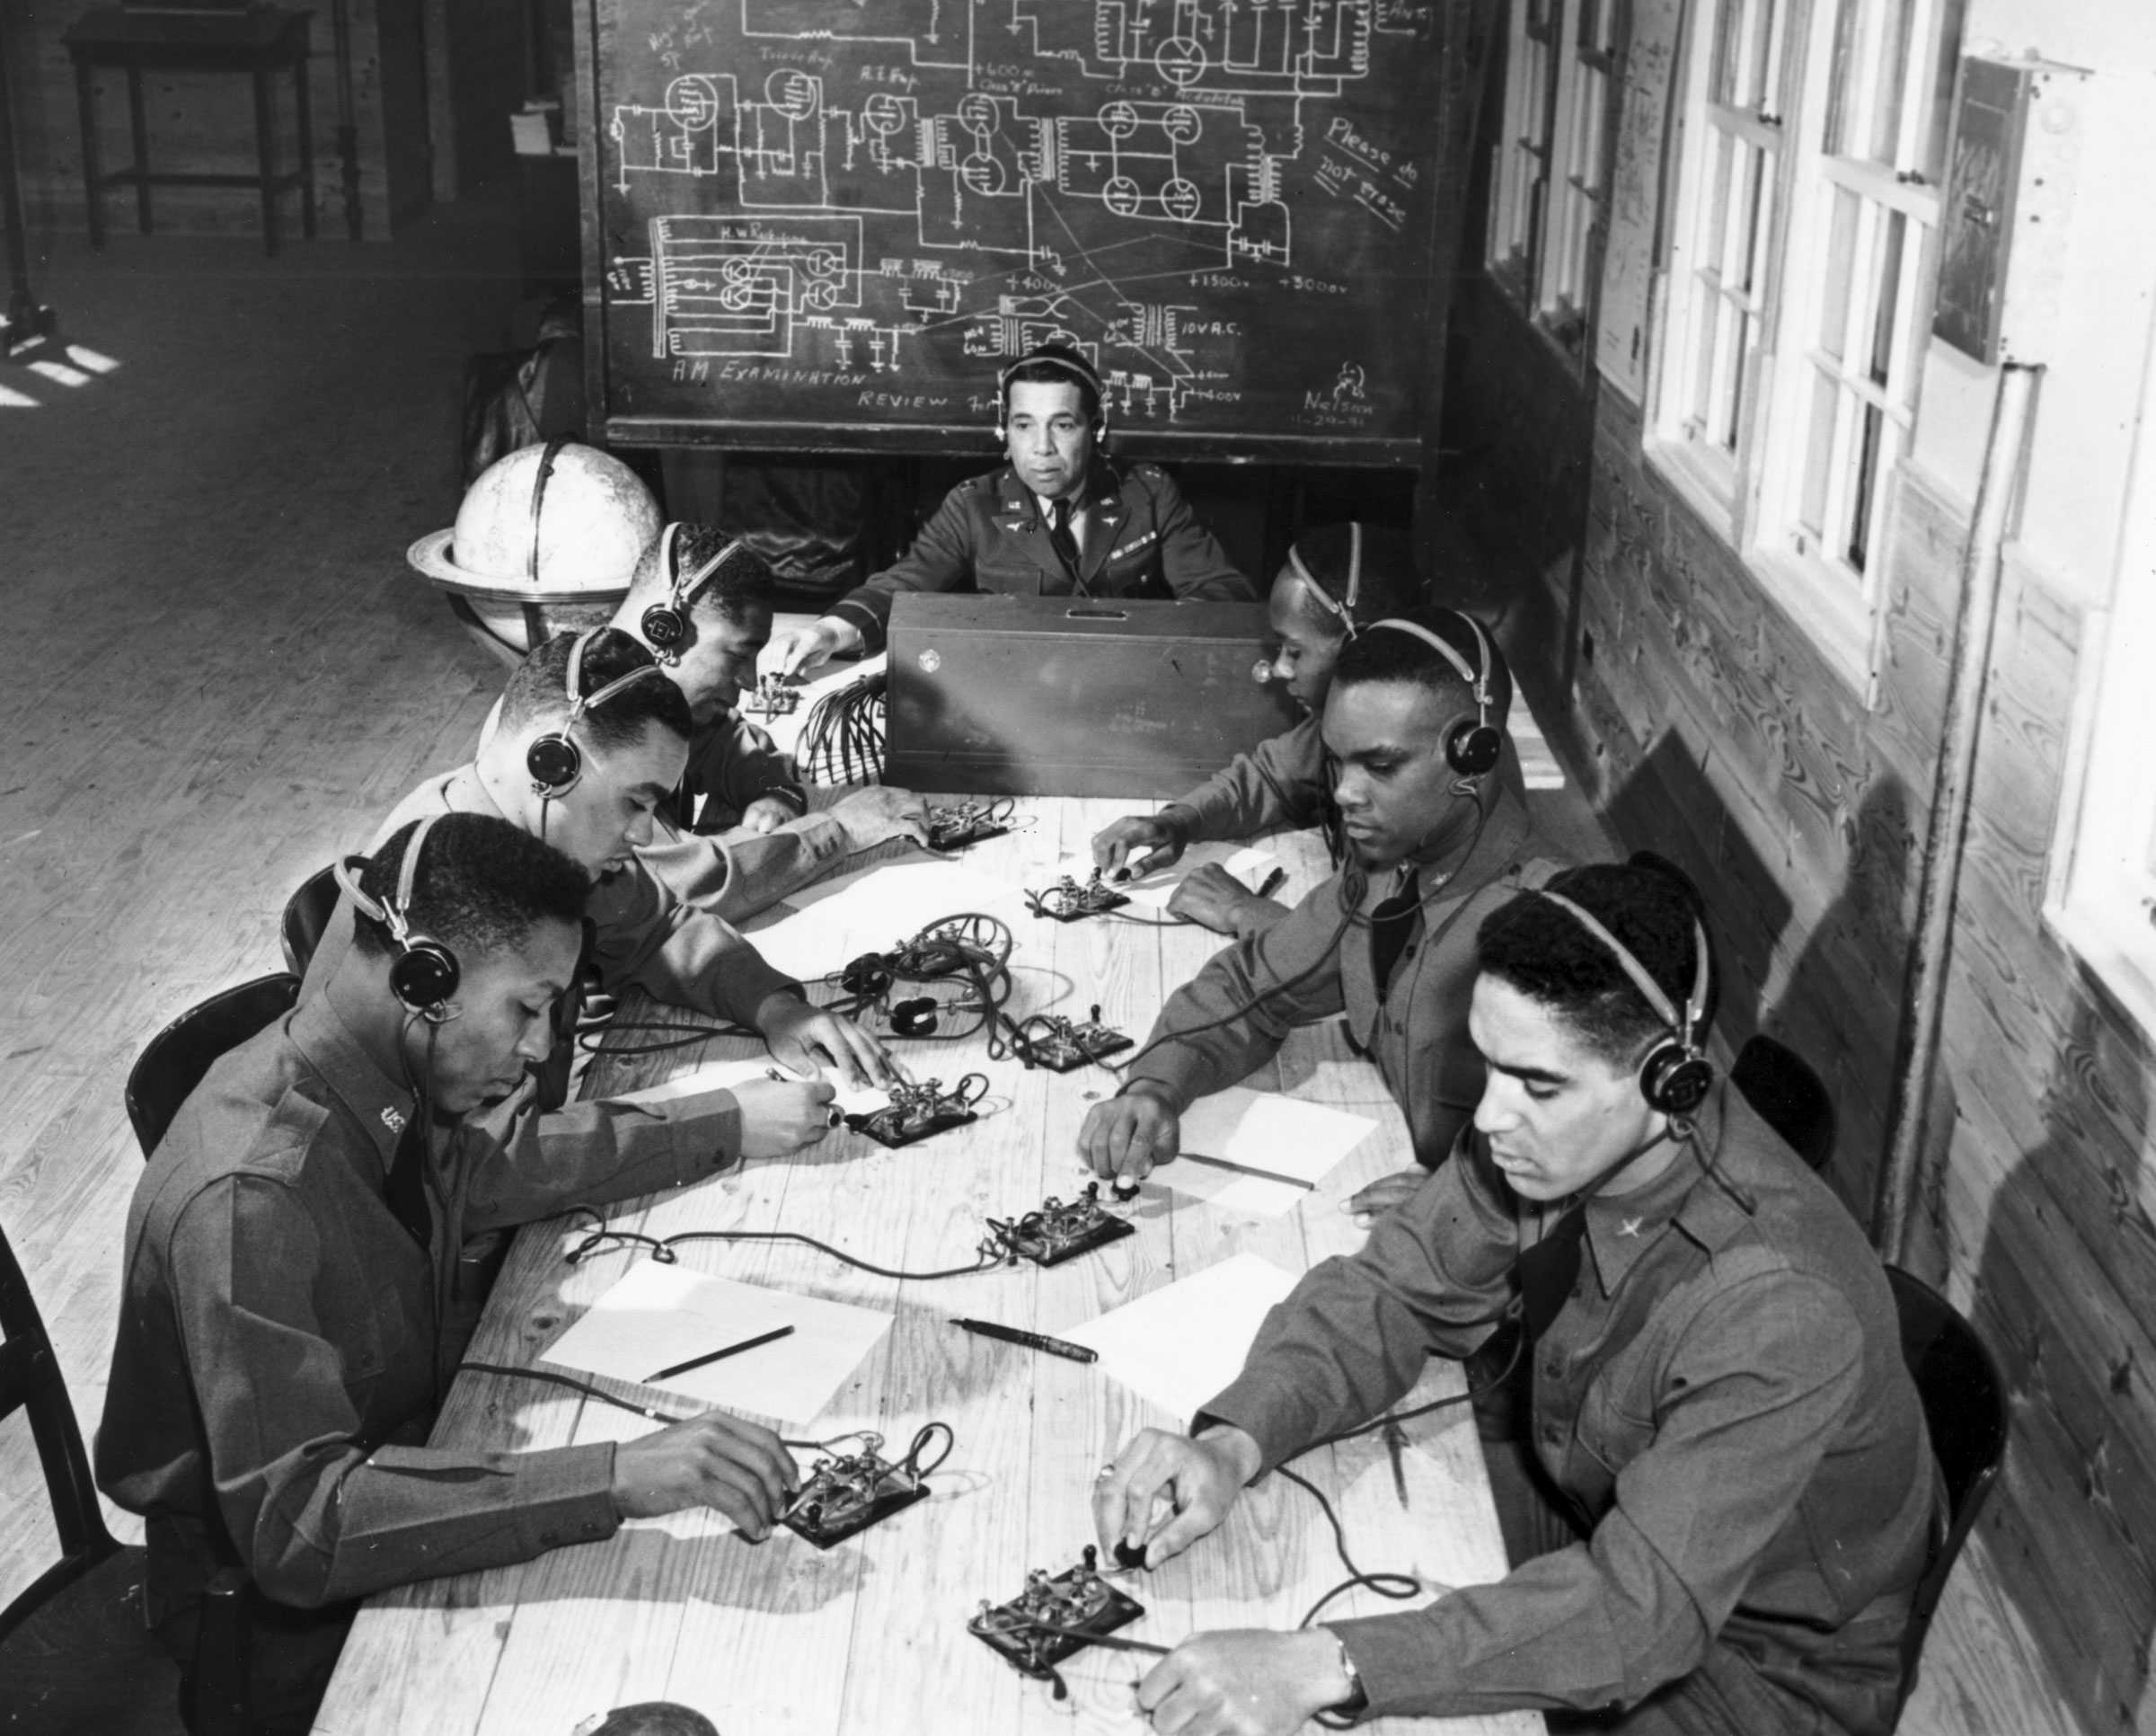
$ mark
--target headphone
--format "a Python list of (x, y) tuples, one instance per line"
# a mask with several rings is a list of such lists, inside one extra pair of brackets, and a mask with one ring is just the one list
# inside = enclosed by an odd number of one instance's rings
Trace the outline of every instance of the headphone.
[(569, 435), (559, 435), (548, 440), (539, 457), (532, 496), (527, 575), (529, 581), (535, 586), (539, 583), (540, 531), (543, 501), (547, 486), (560, 453), (575, 437)]
[(1084, 359), (1074, 351), (1059, 345), (1043, 345), (1007, 364), (998, 374), (998, 409), (995, 432), (998, 441), (1007, 441), (1005, 423), (1012, 376), (1022, 368), (1038, 365), (1060, 371), (1091, 394), (1095, 409), (1091, 432), (1096, 447), (1105, 443), (1109, 436), (1108, 402), (1100, 375)]
[(611, 681), (588, 696), (581, 693), (583, 655), (589, 642), (605, 628), (595, 628), (579, 634), (570, 649), (564, 682), (570, 710), (559, 727), (535, 739), (526, 750), (526, 768), (532, 780), (533, 793), (547, 800), (558, 799), (572, 789), (581, 776), (585, 757), (573, 738), (574, 727), (586, 713), (592, 711), (640, 679), (649, 677), (665, 678), (656, 663), (643, 663)]
[(1503, 741), (1502, 729), (1490, 722), (1489, 675), (1494, 651), (1480, 622), (1473, 616), (1457, 610), (1451, 612), (1469, 625), (1477, 646), (1477, 664), (1473, 668), (1442, 637), (1416, 622), (1396, 617), (1379, 620), (1372, 627), (1394, 629), (1418, 637), (1434, 648), (1470, 686), (1477, 708), (1473, 722), (1462, 718), (1448, 727), (1444, 744), (1448, 765), (1462, 776), (1477, 777), (1489, 774), (1498, 764)]
[(333, 877), (362, 915), (386, 928), (398, 951), (389, 970), (390, 988), (402, 1005), (437, 1025), (456, 1016), (456, 1010), (449, 1005), (461, 981), (461, 965), (454, 952), (444, 943), (411, 930), (409, 916), (420, 858), (429, 832), (440, 816), (429, 814), (416, 825), (403, 848), (395, 895), (378, 901), (361, 890), (360, 877), (367, 864), (366, 857), (348, 856), (334, 865)]
[(1604, 924), (1569, 897), (1542, 888), (1539, 896), (1564, 909), (1606, 949), (1668, 1031), (1642, 1060), (1639, 1076), (1639, 1092), (1652, 1109), (1672, 1118), (1687, 1118), (1701, 1105), (1715, 1081), (1715, 1069), (1703, 1050), (1700, 1034), (1710, 996), (1711, 970), (1707, 934), (1695, 911), (1692, 917), (1695, 952), (1693, 980), (1681, 1014), (1634, 955)]
[(669, 601), (648, 607), (640, 618), (641, 633), (661, 664), (671, 665), (679, 661), (680, 651), (692, 636), (690, 607), (701, 589), (735, 551), (744, 546), (738, 539), (730, 540), (685, 580), (680, 574), (678, 563), (678, 537), (683, 527), (678, 521), (667, 526), (660, 557), (670, 578)]
[(1354, 614), (1359, 593), (1359, 585), (1363, 552), (1363, 526), (1359, 520), (1349, 521), (1351, 536), (1349, 566), (1345, 597), (1337, 600), (1326, 590), (1302, 558), (1299, 549), (1292, 545), (1287, 556), (1288, 564), (1323, 608), (1341, 621), (1346, 638), (1353, 640), (1360, 631)]

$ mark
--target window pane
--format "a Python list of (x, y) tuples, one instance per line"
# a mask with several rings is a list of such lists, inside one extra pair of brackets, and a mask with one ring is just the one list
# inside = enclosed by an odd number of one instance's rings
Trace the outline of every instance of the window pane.
[(1887, 0), (1881, 46), (1885, 57), (1874, 77), (1875, 100), (1868, 150), (1870, 160), (1892, 166), (1895, 162), (1904, 90), (1908, 81), (1911, 40), (1917, 7), (1914, 0)]
[(1818, 341), (1822, 351), (1839, 361), (1843, 358), (1854, 261), (1853, 254), (1860, 202), (1853, 193), (1840, 188), (1834, 190), (1828, 249), (1822, 267), (1825, 274)]
[(1780, 0), (1752, 0), (1757, 20), (1752, 42), (1747, 84), (1745, 95), (1745, 105), (1765, 112), (1774, 111), (1778, 106), (1776, 95), (1771, 89), (1771, 69), (1775, 63), (1774, 37), (1780, 27)]
[(1737, 56), (1747, 0), (1722, 0), (1717, 10), (1714, 55), (1710, 83), (1710, 99), (1718, 103), (1733, 106), (1740, 102), (1736, 75)]
[(1743, 288), (1748, 296), (1756, 292), (1766, 263), (1763, 257), (1766, 226), (1766, 178), (1767, 153), (1754, 148), (1747, 153), (1751, 160), (1746, 189), (1746, 223), (1744, 239), (1745, 252), (1742, 276)]
[(1878, 279), (1878, 300), (1873, 326), (1869, 375), (1874, 384), (1885, 389), (1891, 376), (1896, 337), (1896, 313), (1898, 308), (1906, 220), (1901, 213), (1889, 213), (1886, 217)]
[(1832, 449), (1838, 394), (1836, 383), (1830, 375), (1815, 369), (1799, 508), (1799, 524), (1816, 547), (1824, 545), (1827, 486), (1832, 465)]
[(1866, 569), (1870, 531), (1871, 499), (1882, 456), (1880, 447), (1884, 418), (1877, 408), (1868, 403), (1861, 407), (1861, 438), (1855, 461), (1850, 538), (1845, 553), (1850, 565), (1861, 574)]
[(1935, 185), (1944, 180), (1947, 137), (1951, 119), (1952, 94), (1963, 31), (1965, 0), (1939, 0), (1940, 29), (1931, 90), (1931, 112), (1917, 164), (1913, 165)]
[(1859, 18), (1863, 0), (1842, 0), (1837, 13), (1829, 70), (1828, 103), (1822, 146), (1828, 155), (1847, 155), (1848, 118), (1847, 106), (1853, 93), (1852, 69)]

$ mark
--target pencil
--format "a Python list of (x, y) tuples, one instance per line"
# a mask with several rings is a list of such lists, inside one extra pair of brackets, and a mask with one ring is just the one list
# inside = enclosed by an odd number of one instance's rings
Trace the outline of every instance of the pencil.
[(1250, 1166), (1221, 1157), (1185, 1151), (1178, 1154), (1183, 1159), (1253, 1177), (1314, 1191), (1316, 1182)]
[(687, 1372), (723, 1359), (776, 1341), (792, 1333), (796, 1330), (792, 1324), (786, 1324), (743, 1341), (663, 1368), (646, 1377), (646, 1384), (653, 1383)]

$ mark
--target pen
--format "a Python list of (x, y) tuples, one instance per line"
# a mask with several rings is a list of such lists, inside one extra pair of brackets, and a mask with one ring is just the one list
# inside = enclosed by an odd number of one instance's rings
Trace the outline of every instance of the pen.
[(769, 1343), (791, 1334), (796, 1330), (792, 1324), (786, 1324), (743, 1341), (663, 1368), (646, 1377), (646, 1384), (653, 1383), (682, 1374), (740, 1352)]
[(1045, 1335), (999, 1324), (968, 1318), (953, 1318), (951, 1324), (970, 1333), (1036, 1350), (1077, 1361), (1089, 1363), (1098, 1360), (1097, 1352), (1089, 1348)]
[(1315, 1189), (1316, 1182), (1250, 1166), (1221, 1157), (1186, 1151), (1179, 1154), (1181, 1159), (1223, 1169), (1241, 1174), (1312, 1191)]
[(1268, 898), (1286, 881), (1286, 872), (1283, 867), (1276, 866), (1256, 889), (1256, 897), (1262, 899)]

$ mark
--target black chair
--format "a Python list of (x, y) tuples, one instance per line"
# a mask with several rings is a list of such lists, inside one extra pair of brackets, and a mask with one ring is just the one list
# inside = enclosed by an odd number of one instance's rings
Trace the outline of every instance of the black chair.
[(1949, 1503), (1946, 1528), (1917, 1587), (1902, 1652), (1901, 1705), (1905, 1705), (1916, 1683), (1922, 1649), (1952, 1568), (1997, 1479), (2005, 1453), (2010, 1421), (2010, 1397), (1993, 1353), (1964, 1317), (1929, 1285), (1891, 1264), (1886, 1270), (1899, 1318), (1903, 1355), (1918, 1391)]
[(126, 1108), (146, 1162), (180, 1108), (218, 1058), (261, 1031), (295, 1006), (300, 985), (299, 976), (278, 972), (224, 990), (179, 1016), (152, 1039), (132, 1067), (125, 1089)]
[(195, 1661), (193, 1702), (182, 1712), (180, 1668), (146, 1629), (143, 1604), (146, 1551), (119, 1545), (103, 1523), (82, 1437), (59, 1366), (27, 1282), (4, 1233), (0, 1233), (0, 1423), (24, 1411), (43, 1467), (62, 1557), (0, 1611), (0, 1678), (9, 1686), (0, 1724), (55, 1736), (243, 1736), (246, 1727), (244, 1634), (240, 1603), (244, 1581), (235, 1574), (221, 1576), (206, 1601)]
[(1729, 1077), (1760, 1117), (1816, 1172), (1824, 1170), (1832, 1155), (1836, 1137), (1836, 1118), (1833, 1101), (1816, 1072), (1799, 1055), (1772, 1037), (1758, 1033), (1747, 1041), (1740, 1050)]
[(340, 895), (333, 867), (325, 867), (305, 880), (286, 903), (280, 921), (280, 940), (287, 968), (293, 975), (303, 977), (336, 908)]

